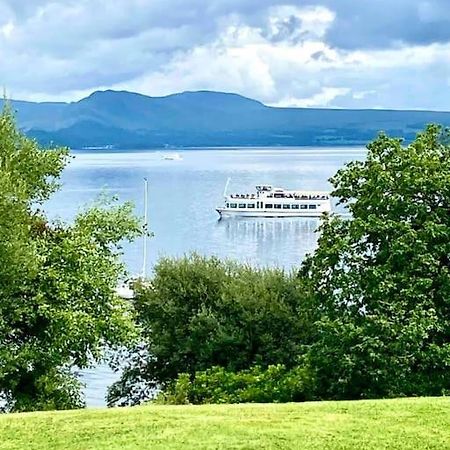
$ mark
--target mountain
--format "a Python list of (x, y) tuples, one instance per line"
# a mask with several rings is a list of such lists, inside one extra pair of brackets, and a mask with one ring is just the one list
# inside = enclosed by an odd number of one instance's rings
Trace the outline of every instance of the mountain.
[(107, 90), (95, 92), (80, 101), (68, 103), (56, 102), (37, 103), (13, 100), (12, 105), (16, 112), (20, 127), (29, 135), (37, 139), (44, 145), (53, 144), (67, 145), (73, 148), (108, 146), (120, 148), (181, 147), (204, 146), (280, 146), (364, 144), (382, 130), (409, 140), (428, 123), (439, 123), (450, 126), (450, 112), (295, 108), (269, 107), (260, 102), (235, 94), (208, 91), (186, 92), (160, 97), (151, 97), (132, 92)]

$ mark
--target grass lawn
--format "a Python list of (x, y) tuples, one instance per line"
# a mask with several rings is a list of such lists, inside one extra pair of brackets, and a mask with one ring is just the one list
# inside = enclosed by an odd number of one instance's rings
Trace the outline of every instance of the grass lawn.
[(94, 409), (71, 411), (13, 414), (0, 416), (0, 449), (60, 449), (69, 450), (106, 449), (110, 450), (147, 449), (312, 449), (421, 449), (450, 449), (450, 398), (419, 398), (370, 401), (317, 402), (294, 404), (261, 404), (182, 406), (149, 406), (121, 409)]

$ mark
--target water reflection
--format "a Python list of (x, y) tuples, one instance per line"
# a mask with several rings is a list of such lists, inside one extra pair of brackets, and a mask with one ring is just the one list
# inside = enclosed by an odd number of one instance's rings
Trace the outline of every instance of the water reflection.
[(317, 218), (226, 218), (217, 222), (216, 233), (225, 247), (237, 250), (236, 254), (239, 260), (253, 264), (288, 268), (294, 265), (299, 265), (304, 256), (315, 249), (317, 237), (316, 231), (321, 220)]

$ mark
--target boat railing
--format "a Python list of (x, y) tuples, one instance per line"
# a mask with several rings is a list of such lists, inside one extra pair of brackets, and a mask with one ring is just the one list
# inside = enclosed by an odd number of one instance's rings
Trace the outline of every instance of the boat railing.
[[(307, 195), (287, 194), (283, 194), (279, 193), (273, 194), (272, 193), (265, 196), (267, 198), (284, 198), (300, 200), (329, 200), (329, 195), (319, 195), (321, 194), (313, 195)], [(259, 194), (231, 194), (229, 198), (236, 199), (254, 199), (259, 198)]]
[(232, 194), (231, 193), (230, 198), (237, 199), (256, 199), (257, 197), (257, 195), (255, 194)]

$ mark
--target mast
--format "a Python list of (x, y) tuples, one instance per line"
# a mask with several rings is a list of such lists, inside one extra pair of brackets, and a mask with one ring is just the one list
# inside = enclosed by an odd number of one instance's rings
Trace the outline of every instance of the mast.
[(143, 230), (144, 228), (143, 245), (143, 259), (142, 274), (142, 278), (145, 279), (146, 277), (147, 255), (148, 230), (148, 182), (147, 178), (144, 178), (144, 225)]
[(227, 191), (229, 184), (231, 180), (231, 179), (229, 176), (228, 178), (225, 186), (223, 195), (226, 200), (227, 195)]

